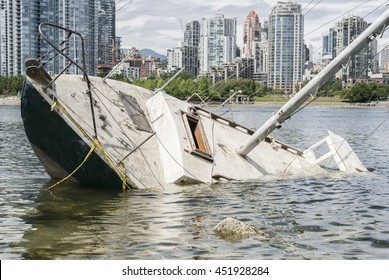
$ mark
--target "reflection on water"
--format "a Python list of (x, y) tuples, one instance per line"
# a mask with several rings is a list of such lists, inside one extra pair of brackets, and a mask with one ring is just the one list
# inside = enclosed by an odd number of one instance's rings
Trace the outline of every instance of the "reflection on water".
[[(389, 196), (388, 162), (389, 146), (385, 138), (389, 131), (389, 124), (384, 124), (373, 134), (368, 136), (377, 124), (388, 118), (389, 111), (374, 109), (355, 110), (339, 109), (309, 109), (298, 115), (281, 130), (277, 132), (279, 139), (304, 149), (324, 137), (326, 128), (330, 128), (341, 135), (345, 136), (366, 166), (374, 168), (374, 172), (363, 175), (347, 175), (335, 174), (318, 178), (284, 178), (246, 183), (189, 186), (183, 187), (171, 186), (162, 191), (144, 191), (110, 192), (65, 183), (49, 191), (45, 189), (52, 183), (33, 154), (24, 134), (18, 108), (0, 107), (1, 158), (0, 167), (0, 255), (1, 259), (389, 259), (389, 207), (387, 203)], [(218, 238), (213, 232), (213, 227), (225, 217), (234, 217), (253, 225), (270, 235), (266, 238), (256, 236), (237, 242), (229, 242)], [(258, 126), (275, 109), (269, 108), (239, 108), (233, 113), (236, 120), (243, 119), (252, 127)], [(361, 119), (355, 125), (355, 118)], [(358, 134), (357, 130), (362, 128), (362, 133)]]

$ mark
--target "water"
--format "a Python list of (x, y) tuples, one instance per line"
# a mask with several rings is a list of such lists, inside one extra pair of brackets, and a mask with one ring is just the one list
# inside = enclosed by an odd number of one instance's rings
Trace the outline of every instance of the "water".
[[(52, 182), (48, 177), (33, 153), (25, 136), (18, 107), (0, 107), (0, 259), (389, 259), (389, 140), (389, 109), (368, 108), (354, 109), (307, 108), (294, 117), (276, 134), (278, 139), (302, 149), (306, 148), (325, 137), (327, 128), (345, 137), (362, 161), (372, 172), (361, 175), (343, 175), (338, 173), (325, 177), (282, 178), (245, 183), (174, 187), (160, 191), (133, 191), (123, 192), (100, 191), (67, 183), (49, 191), (45, 190)], [(238, 242), (231, 242), (218, 238), (213, 232), (213, 227), (225, 217), (237, 218), (266, 232), (268, 237), (255, 236)], [(250, 127), (258, 127), (276, 108), (236, 108), (226, 115)]]

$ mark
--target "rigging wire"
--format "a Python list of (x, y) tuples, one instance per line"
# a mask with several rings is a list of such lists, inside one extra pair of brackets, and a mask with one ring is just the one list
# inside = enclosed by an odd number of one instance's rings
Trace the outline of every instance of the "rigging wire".
[[(385, 119), (380, 123), (369, 133), (365, 134), (365, 136), (355, 145), (359, 145), (364, 141), (365, 141), (379, 129), (385, 122), (389, 120), (389, 117)], [(350, 135), (354, 128), (359, 122), (362, 117), (360, 114), (356, 119), (354, 123), (350, 128), (346, 135)], [(349, 152), (348, 154), (343, 156), (340, 160), (340, 162), (342, 162), (349, 157), (352, 153), (353, 152)], [(333, 157), (329, 163), (326, 165), (332, 165), (330, 164), (334, 163), (338, 166), (338, 162), (334, 162), (335, 158)], [(369, 65), (368, 65), (357, 80), (360, 80), (362, 76), (364, 71), (368, 69), (371, 66), (373, 62)], [(370, 101), (373, 97), (378, 87), (376, 87), (376, 88), (371, 95), (369, 99)], [(376, 56), (378, 56), (383, 50), (389, 46), (389, 44), (383, 48), (380, 52), (378, 52)], [(347, 143), (347, 141), (345, 138), (344, 141), (340, 143), (339, 150), (343, 143)], [(356, 83), (351, 87), (346, 94), (348, 94), (355, 85)], [(301, 109), (297, 110), (300, 111)]]
[[(169, 149), (167, 149), (163, 142), (158, 136), (156, 133), (155, 135), (158, 141), (163, 148), (172, 160), (180, 167), (191, 176), (200, 182), (202, 182), (202, 180), (200, 179), (183, 166), (179, 163), (177, 159), (170, 153)], [(205, 184), (210, 187), (210, 186), (211, 185), (204, 182), (202, 183)]]
[[(228, 85), (222, 85), (221, 83), (217, 84), (217, 83), (213, 85), (215, 88), (215, 89), (220, 91), (224, 89)], [(175, 160), (172, 155), (170, 155), (169, 151), (166, 149), (158, 137), (157, 135), (158, 140), (170, 156)], [(315, 6), (308, 11), (305, 15), (312, 11), (321, 1), (321, 0), (315, 5)], [(246, 69), (252, 66), (253, 65), (250, 65), (241, 70), (242, 72)], [(130, 0), (125, 6), (131, 3), (134, 0)], [(88, 31), (91, 32), (95, 27)], [(194, 177), (195, 177), (186, 170), (185, 171), (187, 172)], [(235, 74), (233, 74), (229, 77), (231, 77)], [(368, 2), (370, 1), (367, 1), (362, 4)], [(382, 125), (386, 120), (381, 124)], [(142, 152), (143, 157), (145, 157), (143, 154)], [(123, 5), (123, 7), (121, 9), (125, 7)], [(177, 162), (176, 160), (177, 164), (180, 164)], [(103, 23), (104, 21), (100, 22)], [(119, 8), (118, 12), (120, 10)], [(311, 3), (313, 2), (312, 0)], [(309, 32), (308, 34), (310, 34)]]
[[(357, 117), (354, 123), (350, 128), (348, 133), (347, 134), (348, 136), (362, 117), (360, 114), (359, 117)], [(375, 94), (378, 88), (377, 86), (376, 88), (372, 93), (370, 96), (369, 101), (369, 103)], [(350, 89), (349, 89), (345, 95), (346, 97), (351, 91), (351, 90), (355, 85), (354, 83)], [(378, 52), (376, 56), (378, 56), (385, 48), (389, 46), (389, 44), (383, 48), (380, 52)], [(372, 64), (372, 63), (366, 67), (365, 70), (369, 68)], [(361, 76), (357, 79), (359, 80), (361, 77)], [(365, 71), (361, 72), (363, 73)], [(364, 74), (360, 74), (362, 75)]]
[[(310, 6), (311, 3), (315, 1), (316, 0), (312, 0), (301, 10), (303, 11)], [(320, 0), (320, 1), (321, 1), (322, 0)]]
[[(362, 139), (361, 139), (359, 144), (365, 141), (387, 121), (389, 120), (389, 117), (383, 121), (375, 128)], [(374, 62), (374, 59), (389, 46), (389, 44), (388, 44), (379, 51), (372, 60), (372, 61), (364, 70), (358, 78), (357, 81), (360, 80), (364, 72), (371, 67), (371, 66)], [(308, 102), (301, 107), (292, 114), (289, 118), (290, 118), (309, 105), (317, 99), (320, 95), (317, 95), (312, 101)], [(355, 121), (354, 123), (350, 128), (347, 134), (345, 135), (351, 135), (351, 133), (354, 128), (360, 120), (362, 116), (360, 115)], [(370, 96), (369, 101), (370, 102), (374, 96), (378, 88), (378, 86), (377, 86)], [(355, 82), (347, 92), (343, 98), (349, 94), (352, 89), (356, 84)], [(348, 158), (351, 153), (350, 151), (350, 153), (346, 155), (342, 158), (340, 160), (341, 162), (346, 159)], [(334, 163), (335, 158), (332, 158), (328, 165), (332, 164), (333, 161)], [(344, 142), (347, 142), (346, 138), (340, 145), (340, 147), (342, 146)], [(289, 166), (289, 165), (288, 165), (284, 171), (284, 174)], [(335, 162), (336, 165), (338, 165), (338, 162)], [(311, 140), (313, 137), (312, 135)]]
[(386, 1), (382, 4), (377, 7), (369, 13), (362, 18), (365, 18), (367, 17), (379, 9), (383, 6), (387, 4), (389, 1), (389, 0)]
[[(97, 26), (104, 23), (105, 22), (109, 19), (109, 16), (111, 16), (115, 15), (121, 10), (133, 2), (135, 1), (133, 0), (129, 0), (128, 2), (121, 7), (117, 9), (112, 13), (107, 16), (106, 17), (105, 19), (99, 22)], [(94, 19), (88, 24), (88, 27), (97, 20), (99, 19), (98, 17)], [(95, 26), (89, 30), (87, 31), (89, 32), (85, 34), (88, 34), (93, 31), (96, 27)], [(119, 4), (125, 0), (121, 0), (116, 4)]]
[[(380, 49), (382, 50), (378, 52), (377, 53), (374, 57), (372, 62), (364, 68), (364, 70), (362, 71), (360, 76), (356, 79), (357, 81), (362, 79), (362, 77), (367, 70), (372, 66), (374, 59), (386, 49), (389, 45), (388, 43), (384, 48)], [(348, 90), (346, 94), (342, 97), (342, 100), (346, 100), (345, 99), (351, 91), (352, 89), (355, 85), (355, 82)], [(371, 99), (373, 95), (371, 95), (370, 99)], [(374, 92), (373, 93), (374, 95)]]
[[(102, 96), (106, 98), (104, 94), (91, 82), (92, 89), (99, 92), (101, 94), (95, 94), (96, 97), (105, 108), (106, 110), (111, 116), (119, 128), (119, 129), (132, 144), (134, 144), (128, 136), (124, 131), (121, 126), (113, 116), (111, 110), (109, 110), (106, 106), (104, 102), (102, 102), (101, 97)], [(75, 115), (84, 123), (84, 125), (90, 129), (92, 129), (90, 125), (82, 118), (71, 108), (67, 108)], [(149, 167), (152, 174), (160, 186), (163, 186), (160, 182), (156, 177), (156, 176), (150, 166), (142, 151), (141, 152), (143, 157), (146, 161)], [(145, 187), (146, 187), (137, 177), (137, 176), (130, 171), (128, 171), (131, 175)], [(146, 117), (144, 113), (145, 112), (142, 112), (137, 108), (131, 104), (130, 105), (140, 114), (141, 114)], [(114, 91), (118, 96), (119, 94), (118, 92), (114, 90)], [(115, 105), (117, 105), (112, 102), (112, 100), (108, 100)], [(111, 86), (109, 88), (113, 89)]]
[(304, 37), (305, 37), (315, 32), (325, 26), (331, 23), (347, 14), (354, 10), (355, 10), (365, 4), (371, 1), (369, 0), (368, 0), (364, 2), (351, 9), (344, 13), (339, 16), (338, 16), (322, 25), (315, 29), (311, 31), (304, 35)]
[[(213, 88), (217, 91), (220, 91), (226, 88), (228, 84), (222, 84), (226, 82), (229, 83), (233, 82), (232, 81), (232, 79), (230, 79), (238, 73), (233, 73), (227, 77), (227, 79), (220, 80), (213, 84), (207, 88), (199, 92), (198, 94), (204, 93), (209, 90)], [(251, 64), (241, 69), (239, 73), (242, 73), (247, 69), (253, 66), (254, 61), (252, 61)]]
[[(308, 106), (316, 100), (322, 95), (318, 94), (312, 100), (308, 102), (307, 102), (292, 114), (288, 117), (290, 118), (294, 115)], [(372, 62), (363, 70), (361, 75), (357, 78), (357, 81), (361, 79), (367, 69), (368, 69), (372, 66), (373, 62)], [(348, 90), (341, 100), (345, 100), (345, 97), (350, 93), (352, 89), (356, 84), (355, 82)], [(389, 44), (388, 44), (379, 52), (374, 56), (374, 58), (378, 56), (383, 50), (389, 46)], [(370, 97), (369, 100), (374, 96), (375, 92), (375, 90)], [(373, 60), (374, 62), (374, 59)]]
[[(112, 13), (108, 15), (104, 16), (106, 17), (96, 25), (94, 25), (92, 29), (90, 26), (95, 23), (94, 22), (99, 20), (99, 16), (96, 17), (84, 26), (78, 29), (82, 30), (86, 28), (86, 31), (84, 35), (85, 37), (89, 35), (95, 28), (101, 25), (108, 20), (110, 16), (112, 16), (116, 14), (121, 10), (133, 2), (134, 2), (134, 0), (130, 0), (121, 7), (117, 9)], [(67, 45), (70, 41), (70, 34), (57, 46), (60, 46), (66, 43)], [(44, 65), (56, 58), (60, 54), (56, 53), (43, 64)], [(54, 50), (50, 50), (38, 58), (40, 60), (49, 55)], [(126, 0), (120, 0), (115, 4), (115, 8), (118, 4)], [(61, 49), (61, 51), (66, 51), (64, 50), (69, 49), (69, 46), (64, 47), (66, 48)], [(85, 53), (86, 59), (90, 56), (88, 52)], [(77, 48), (76, 46), (73, 47)]]
[[(367, 3), (371, 1), (369, 0), (366, 1), (360, 4), (339, 16), (324, 24), (310, 32), (304, 35), (304, 37), (305, 37), (310, 34), (325, 26), (343, 16), (358, 8)], [(222, 85), (223, 81), (219, 81), (221, 82), (216, 83), (207, 89), (199, 93), (203, 93), (215, 86), (215, 90), (221, 91), (229, 84)], [(319, 3), (321, 3), (321, 0), (320, 0), (304, 15), (306, 15), (311, 12), (314, 8), (316, 8)], [(389, 2), (389, 1), (385, 1), (385, 2), (371, 12), (367, 15), (364, 17), (366, 17), (378, 9), (382, 7), (385, 3)], [(319, 46), (312, 54), (313, 54), (319, 51), (322, 47), (323, 46)], [(306, 6), (305, 6), (303, 10), (307, 9), (314, 0), (313, 0)], [(310, 103), (314, 102), (317, 98), (314, 98), (313, 100), (308, 103)], [(227, 78), (228, 80), (235, 74), (233, 74)], [(301, 108), (304, 108), (310, 104), (308, 104)], [(249, 67), (245, 67), (242, 71), (248, 68)], [(217, 88), (220, 84), (221, 88)], [(297, 112), (301, 110), (301, 109), (297, 111)]]
[(321, 0), (318, 0), (320, 1), (316, 3), (309, 11), (304, 14), (304, 16), (305, 16), (311, 12), (317, 5), (321, 3)]
[[(306, 34), (305, 35), (304, 37), (316, 31), (326, 25), (348, 13), (356, 9), (370, 1), (371, 0), (368, 0), (358, 5), (347, 12), (339, 16), (323, 25), (316, 29)], [(316, 95), (311, 101), (307, 102), (301, 107), (292, 114), (291, 114), (289, 118), (296, 114), (303, 109), (315, 101), (321, 95)], [(365, 18), (383, 6), (388, 2), (389, 2), (389, 0), (386, 0), (385, 2), (380, 5), (364, 17)], [(369, 68), (372, 64), (372, 62), (370, 65), (366, 67), (364, 71), (362, 71), (362, 73)], [(348, 95), (348, 94), (351, 90), (351, 87), (349, 90), (343, 98)], [(383, 50), (382, 50), (376, 54), (375, 57), (379, 55)], [(319, 50), (322, 46), (321, 46), (314, 51), (314, 53)], [(360, 76), (357, 80), (358, 80), (362, 77)], [(310, 4), (312, 1), (309, 3)], [(387, 46), (384, 49), (383, 47), (384, 50)]]
[[(88, 23), (83, 26), (79, 27), (79, 30), (86, 30), (84, 34), (83, 33), (84, 37), (86, 37), (98, 27), (104, 23), (109, 20), (110, 17), (115, 15), (124, 8), (133, 2), (134, 2), (134, 0), (130, 0), (121, 7), (117, 9), (112, 13), (107, 15), (105, 15), (105, 18), (97, 23), (97, 25), (94, 24), (95, 22), (99, 20), (99, 16), (98, 16), (93, 19)], [(122, 2), (126, 0), (120, 0), (119, 2), (115, 4), (115, 7)], [(89, 52), (85, 53), (86, 56), (86, 58), (89, 57)], [(93, 25), (93, 27), (90, 26)]]
[[(108, 113), (112, 118), (119, 129), (131, 144), (135, 144), (131, 139), (125, 132), (120, 124), (113, 115), (111, 111), (107, 107), (104, 102), (103, 103), (100, 97), (100, 95), (104, 97), (115, 106), (118, 107), (113, 101), (109, 99), (91, 82), (92, 86), (95, 91), (99, 92), (99, 94), (95, 94), (96, 97), (104, 107)], [(147, 165), (152, 175), (158, 184), (163, 188), (162, 184), (151, 167), (146, 157), (141, 149), (139, 147), (138, 151), (139, 150)], [(140, 111), (137, 107), (131, 104), (130, 104), (138, 113), (146, 118), (146, 117), (145, 113)], [(145, 187), (146, 187), (136, 176), (135, 174), (128, 171), (131, 175), (135, 178)], [(115, 93), (118, 97), (120, 93), (119, 93), (112, 87), (108, 84), (107, 84)], [(151, 138), (151, 137), (145, 141), (148, 142)]]

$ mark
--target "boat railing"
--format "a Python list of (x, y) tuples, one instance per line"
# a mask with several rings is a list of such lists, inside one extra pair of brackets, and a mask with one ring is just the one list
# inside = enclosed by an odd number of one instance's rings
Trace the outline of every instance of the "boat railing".
[[(85, 49), (85, 45), (84, 38), (82, 34), (78, 32), (55, 24), (49, 23), (41, 23), (39, 26), (39, 33), (42, 38), (46, 43), (53, 48), (48, 53), (52, 52), (53, 50), (57, 53), (54, 55), (59, 55), (64, 57), (69, 62), (65, 66), (59, 73), (59, 74), (54, 77), (46, 87), (47, 88), (54, 84), (55, 81), (63, 74), (73, 65), (80, 70), (84, 78), (88, 84), (88, 88), (90, 88), (90, 82), (87, 73), (86, 68)], [(70, 39), (73, 34), (81, 42), (82, 60), (82, 65), (79, 64), (75, 59), (71, 57), (65, 52), (66, 48), (61, 49), (60, 46), (66, 43)], [(58, 45), (50, 39), (48, 35), (44, 31), (45, 26), (46, 27), (57, 29), (64, 31), (66, 35), (63, 41)]]
[[(249, 128), (223, 117), (215, 114), (210, 110), (204, 109), (203, 107), (196, 105), (195, 105), (189, 109), (194, 114), (200, 114), (205, 116), (205, 117), (213, 119), (215, 121), (220, 123), (234, 128), (238, 130), (251, 136), (255, 133), (255, 131)], [(303, 151), (282, 142), (274, 139), (274, 138), (267, 136), (264, 140), (269, 143), (273, 146), (277, 146), (277, 145), (281, 148), (288, 151), (288, 152), (301, 156), (303, 155)]]
[[(82, 72), (88, 88), (86, 93), (89, 97), (90, 106), (93, 124), (95, 136), (95, 139), (97, 139), (97, 129), (94, 111), (93, 101), (91, 88), (92, 88), (86, 69), (85, 49), (85, 45), (84, 38), (82, 34), (78, 32), (55, 24), (49, 23), (41, 23), (39, 26), (39, 33), (43, 40), (53, 48), (57, 53), (59, 55), (63, 56), (68, 62), (67, 64), (58, 75), (57, 75), (45, 86), (44, 90), (52, 86), (58, 78), (66, 72), (69, 67), (73, 65)], [(79, 39), (81, 43), (82, 59), (82, 65), (81, 65), (67, 54), (63, 51), (66, 49), (60, 49), (59, 45), (60, 46), (67, 42), (71, 37), (72, 35)], [(64, 31), (66, 35), (63, 42), (58, 45), (48, 38), (50, 37), (44, 33), (42, 29), (45, 27), (57, 29)]]

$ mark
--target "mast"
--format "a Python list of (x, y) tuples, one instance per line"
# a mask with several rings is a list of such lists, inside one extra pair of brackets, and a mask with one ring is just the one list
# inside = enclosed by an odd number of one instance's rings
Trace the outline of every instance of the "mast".
[(245, 156), (252, 150), (274, 130), (281, 127), (281, 124), (293, 114), (309, 97), (314, 95), (325, 82), (336, 74), (348, 60), (352, 56), (356, 54), (369, 43), (375, 39), (375, 37), (384, 32), (389, 24), (389, 9), (388, 9), (375, 21), (335, 58), (316, 76), (303, 88), (258, 129), (237, 151), (240, 155)]

